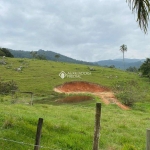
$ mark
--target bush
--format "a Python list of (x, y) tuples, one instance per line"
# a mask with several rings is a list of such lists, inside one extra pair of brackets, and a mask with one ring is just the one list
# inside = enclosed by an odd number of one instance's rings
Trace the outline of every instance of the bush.
[(0, 80), (0, 94), (7, 94), (11, 92), (11, 90), (17, 90), (18, 88), (17, 84), (12, 80), (13, 81), (4, 82)]
[(133, 72), (138, 72), (138, 69), (135, 67), (131, 67), (130, 65), (130, 67), (126, 69), (126, 71)]
[[(144, 89), (143, 89), (140, 90), (140, 87), (137, 83), (136, 81), (132, 80), (131, 80), (127, 82), (117, 82), (114, 86), (114, 88), (117, 94), (116, 95), (117, 98), (124, 104), (128, 106), (133, 106), (134, 104), (135, 103), (142, 100), (145, 95)], [(140, 93), (138, 92), (139, 90), (141, 91)]]

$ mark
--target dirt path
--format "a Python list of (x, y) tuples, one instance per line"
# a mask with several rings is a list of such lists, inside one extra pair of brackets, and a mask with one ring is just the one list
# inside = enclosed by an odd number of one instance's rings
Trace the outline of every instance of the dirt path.
[(126, 106), (119, 102), (115, 97), (113, 92), (106, 88), (98, 85), (96, 84), (85, 82), (80, 82), (82, 81), (78, 82), (77, 81), (75, 82), (69, 82), (55, 88), (54, 87), (54, 91), (61, 93), (69, 93), (67, 94), (72, 93), (90, 93), (94, 95), (99, 97), (106, 105), (110, 104), (114, 104), (118, 105), (121, 109), (125, 110), (129, 110), (129, 107)]

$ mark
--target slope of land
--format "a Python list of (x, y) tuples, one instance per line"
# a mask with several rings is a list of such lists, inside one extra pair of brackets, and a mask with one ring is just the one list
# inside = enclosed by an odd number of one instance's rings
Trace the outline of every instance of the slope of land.
[[(86, 65), (72, 64), (61, 62), (57, 62), (45, 60), (38, 60), (15, 58), (5, 58), (6, 64), (0, 64), (0, 81), (5, 82), (13, 80), (18, 85), (18, 90), (13, 96), (13, 93), (7, 94), (0, 94), (0, 148), (7, 150), (32, 150), (34, 145), (38, 118), (43, 118), (44, 122), (42, 131), (41, 146), (48, 149), (83, 150), (91, 150), (93, 142), (95, 111), (95, 103), (100, 102), (103, 97), (93, 96), (92, 100), (75, 103), (58, 103), (58, 100), (74, 95), (70, 93), (66, 94), (53, 92), (53, 89), (65, 83), (80, 81), (89, 82), (93, 84), (97, 84), (112, 91), (117, 99), (122, 102), (124, 98), (130, 98), (139, 100), (128, 112), (121, 109), (116, 105), (107, 105), (103, 103), (102, 104), (100, 144), (99, 146), (101, 150), (116, 150), (133, 149), (140, 150), (145, 149), (145, 139), (146, 129), (150, 127), (150, 119), (149, 115), (150, 111), (150, 86), (148, 78), (140, 78), (137, 74), (123, 71), (111, 68), (108, 68), (93, 66), (91, 71), (90, 66)], [(30, 105), (31, 95), (20, 92), (33, 92), (33, 105)], [(66, 76), (59, 76), (62, 71), (66, 72)], [(79, 74), (80, 72), (81, 76), (68, 76), (71, 74)], [(81, 93), (81, 95), (88, 95), (90, 94)]]

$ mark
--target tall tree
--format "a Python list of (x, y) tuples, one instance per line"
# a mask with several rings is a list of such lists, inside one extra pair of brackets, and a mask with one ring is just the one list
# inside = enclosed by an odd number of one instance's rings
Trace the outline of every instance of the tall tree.
[(149, 18), (150, 8), (150, 0), (126, 0), (127, 4), (128, 2), (129, 7), (132, 11), (134, 14), (136, 11), (137, 17), (137, 21), (142, 31), (143, 29), (145, 34), (147, 33), (147, 31)]
[(143, 73), (141, 74), (150, 78), (150, 58), (147, 58), (144, 62), (140, 67), (139, 70)]
[(124, 70), (125, 68), (124, 55), (124, 52), (127, 51), (127, 46), (123, 44), (123, 45), (120, 46), (120, 50), (123, 54), (123, 60)]

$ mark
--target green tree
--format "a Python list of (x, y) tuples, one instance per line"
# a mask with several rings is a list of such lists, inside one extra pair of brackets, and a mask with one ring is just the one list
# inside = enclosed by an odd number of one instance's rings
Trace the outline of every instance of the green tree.
[(110, 65), (109, 68), (115, 68), (115, 65)]
[(45, 56), (43, 55), (38, 55), (37, 54), (36, 59), (43, 60), (47, 60)]
[(130, 65), (130, 67), (126, 69), (126, 71), (133, 72), (137, 72), (139, 70), (135, 67), (131, 67)]
[(57, 62), (60, 56), (59, 54), (56, 54), (55, 57), (57, 60)]
[(0, 56), (5, 56), (5, 53), (4, 52), (0, 50)]
[(141, 66), (140, 65), (139, 71), (140, 71), (143, 73), (141, 74), (150, 78), (150, 58), (147, 58)]
[(4, 56), (9, 57), (14, 57), (7, 48), (0, 48), (0, 51), (4, 53), (3, 57)]
[(125, 68), (124, 55), (124, 52), (127, 51), (127, 46), (123, 44), (123, 45), (120, 46), (120, 50), (123, 54), (123, 60), (124, 70)]
[(43, 55), (39, 55), (37, 51), (31, 51), (30, 53), (32, 56), (32, 58), (42, 60), (46, 60), (46, 57)]
[(32, 58), (36, 58), (37, 56), (37, 52), (35, 51), (31, 51), (30, 53), (32, 56)]
[(145, 34), (147, 33), (148, 24), (150, 9), (150, 1), (148, 0), (126, 0), (127, 4), (128, 2), (129, 7), (132, 11), (134, 14), (136, 11), (137, 17), (137, 21), (142, 31), (143, 29)]

